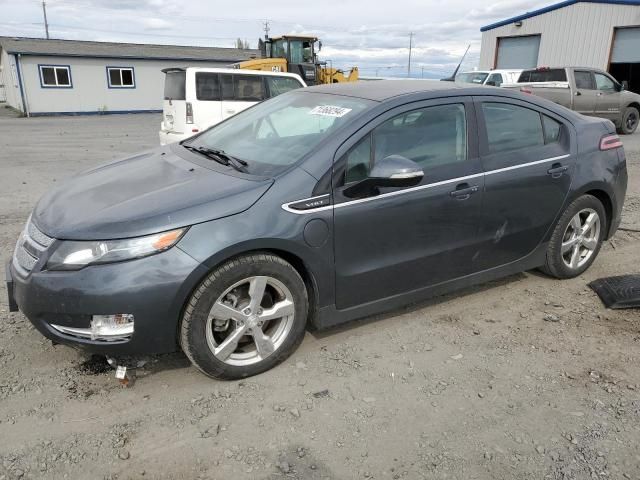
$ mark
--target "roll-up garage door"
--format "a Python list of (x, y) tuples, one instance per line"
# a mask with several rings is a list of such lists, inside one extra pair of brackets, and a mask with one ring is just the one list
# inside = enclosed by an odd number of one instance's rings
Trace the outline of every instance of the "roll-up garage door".
[(616, 29), (614, 42), (611, 59), (611, 63), (636, 63), (640, 62), (640, 27), (634, 27), (632, 28), (622, 28)]
[(533, 68), (537, 67), (538, 56), (540, 41), (540, 35), (530, 35), (532, 36), (504, 37), (498, 39), (498, 51), (496, 68), (501, 69), (516, 69)]

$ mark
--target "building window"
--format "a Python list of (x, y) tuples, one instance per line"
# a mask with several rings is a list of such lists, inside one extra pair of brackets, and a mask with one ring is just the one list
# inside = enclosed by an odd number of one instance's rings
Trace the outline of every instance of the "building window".
[(107, 76), (108, 84), (109, 88), (135, 88), (135, 82), (134, 71), (133, 67), (107, 67)]
[(41, 85), (44, 88), (72, 88), (72, 81), (71, 77), (70, 66), (58, 65), (39, 65)]

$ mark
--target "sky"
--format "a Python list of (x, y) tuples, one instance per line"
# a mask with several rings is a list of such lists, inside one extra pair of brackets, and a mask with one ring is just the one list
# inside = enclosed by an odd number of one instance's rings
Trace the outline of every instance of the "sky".
[[(462, 65), (462, 70), (476, 68), (480, 51), (481, 27), (552, 3), (552, 1), (522, 0), (473, 1), (465, 0), (396, 0), (381, 2), (366, 0), (278, 1), (239, 0), (235, 1), (203, 0), (46, 0), (50, 38), (163, 44), (232, 47), (238, 37), (249, 42), (251, 48), (256, 48), (258, 38), (264, 36), (264, 23), (268, 22), (271, 36), (292, 33), (314, 34), (322, 40), (321, 60), (330, 60), (334, 66), (345, 69), (358, 65), (361, 76), (374, 77), (407, 76), (410, 32), (414, 33), (410, 76), (439, 79), (451, 74), (459, 62), (467, 46), (472, 45)], [(41, 0), (0, 0), (0, 36), (45, 37)]]

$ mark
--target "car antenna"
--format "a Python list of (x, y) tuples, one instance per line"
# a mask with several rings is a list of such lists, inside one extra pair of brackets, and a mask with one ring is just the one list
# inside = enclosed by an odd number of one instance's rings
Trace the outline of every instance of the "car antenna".
[(470, 44), (469, 44), (466, 49), (459, 63), (450, 77), (441, 79), (441, 81), (451, 81), (451, 82), (455, 81), (455, 78), (470, 48)]

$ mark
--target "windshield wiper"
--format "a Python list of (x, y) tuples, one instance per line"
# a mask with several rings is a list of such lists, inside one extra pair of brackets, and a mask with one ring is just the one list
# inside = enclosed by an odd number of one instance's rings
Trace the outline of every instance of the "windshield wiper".
[(246, 161), (239, 159), (227, 154), (223, 151), (202, 146), (198, 146), (198, 147), (186, 144), (181, 144), (186, 148), (190, 150), (201, 154), (225, 166), (230, 166), (238, 171), (245, 172), (248, 165)]

